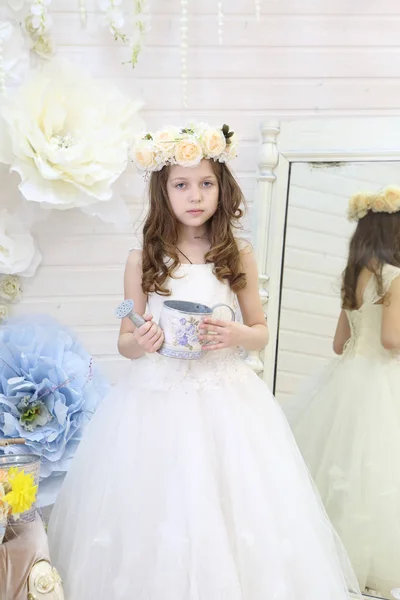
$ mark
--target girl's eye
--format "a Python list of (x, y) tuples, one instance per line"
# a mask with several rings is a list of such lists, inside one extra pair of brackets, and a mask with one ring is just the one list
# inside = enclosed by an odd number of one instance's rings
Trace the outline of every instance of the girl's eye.
[(212, 182), (207, 181), (202, 183), (204, 184), (203, 185), (208, 188), (209, 187), (211, 187), (213, 185)]
[(176, 188), (180, 189), (184, 189), (182, 188), (186, 185), (183, 183), (178, 183), (176, 186)]

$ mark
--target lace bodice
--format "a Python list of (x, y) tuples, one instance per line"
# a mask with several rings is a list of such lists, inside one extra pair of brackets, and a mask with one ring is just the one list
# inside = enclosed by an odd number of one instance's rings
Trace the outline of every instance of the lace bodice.
[(371, 277), (365, 289), (363, 297), (363, 304), (360, 309), (346, 312), (349, 321), (351, 332), (351, 337), (346, 345), (344, 355), (348, 355), (352, 353), (368, 355), (378, 355), (389, 358), (393, 358), (393, 352), (385, 350), (381, 343), (381, 331), (382, 309), (383, 304), (377, 304), (389, 290), (392, 283), (400, 274), (400, 268), (390, 265), (385, 265), (382, 272), (383, 280), (383, 294), (379, 294), (377, 283), (375, 276)]

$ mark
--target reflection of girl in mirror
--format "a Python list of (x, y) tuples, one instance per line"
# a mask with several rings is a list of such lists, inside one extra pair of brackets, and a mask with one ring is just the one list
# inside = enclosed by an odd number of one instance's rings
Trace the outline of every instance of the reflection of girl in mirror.
[(334, 340), (334, 351), (340, 356), (304, 396), (304, 401), (296, 399), (293, 414), (289, 415), (296, 439), (318, 487), (328, 513), (348, 551), (362, 589), (373, 590), (391, 598), (391, 590), (400, 587), (400, 188), (389, 187), (377, 194), (358, 194), (351, 199), (349, 217), (359, 223), (350, 243), (348, 262), (343, 275), (342, 292), (342, 308)]

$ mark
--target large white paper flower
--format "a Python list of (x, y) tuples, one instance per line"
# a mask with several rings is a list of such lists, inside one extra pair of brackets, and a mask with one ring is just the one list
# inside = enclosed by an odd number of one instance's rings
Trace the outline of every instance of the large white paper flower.
[(32, 277), (41, 261), (41, 255), (31, 234), (25, 227), (20, 219), (15, 215), (11, 215), (6, 209), (0, 210), (0, 274), (11, 275), (19, 275), (25, 277)]
[(128, 149), (135, 136), (144, 126), (137, 113), (142, 103), (126, 97), (110, 84), (104, 86), (66, 61), (55, 60), (35, 70), (27, 80), (7, 102), (1, 111), (5, 136), (0, 141), (0, 161), (10, 165), (21, 177), (20, 191), (27, 200), (40, 203), (45, 207), (59, 209), (80, 208), (90, 214), (98, 214), (99, 204), (109, 202), (113, 196), (112, 185), (127, 167)]

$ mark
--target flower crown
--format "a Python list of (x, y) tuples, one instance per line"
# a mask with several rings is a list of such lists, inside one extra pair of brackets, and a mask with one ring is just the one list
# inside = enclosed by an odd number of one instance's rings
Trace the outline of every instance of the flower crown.
[(366, 216), (369, 211), (377, 213), (386, 213), (391, 214), (400, 211), (400, 187), (392, 186), (388, 186), (378, 193), (360, 192), (350, 197), (348, 215), (349, 219), (353, 221), (357, 221)]
[(237, 138), (235, 133), (226, 125), (219, 129), (213, 128), (204, 123), (192, 124), (184, 128), (169, 127), (153, 133), (148, 133), (143, 136), (135, 143), (131, 153), (132, 160), (140, 171), (152, 172), (161, 170), (164, 166), (176, 164), (186, 167), (198, 165), (202, 159), (210, 159), (223, 163), (237, 156)]

